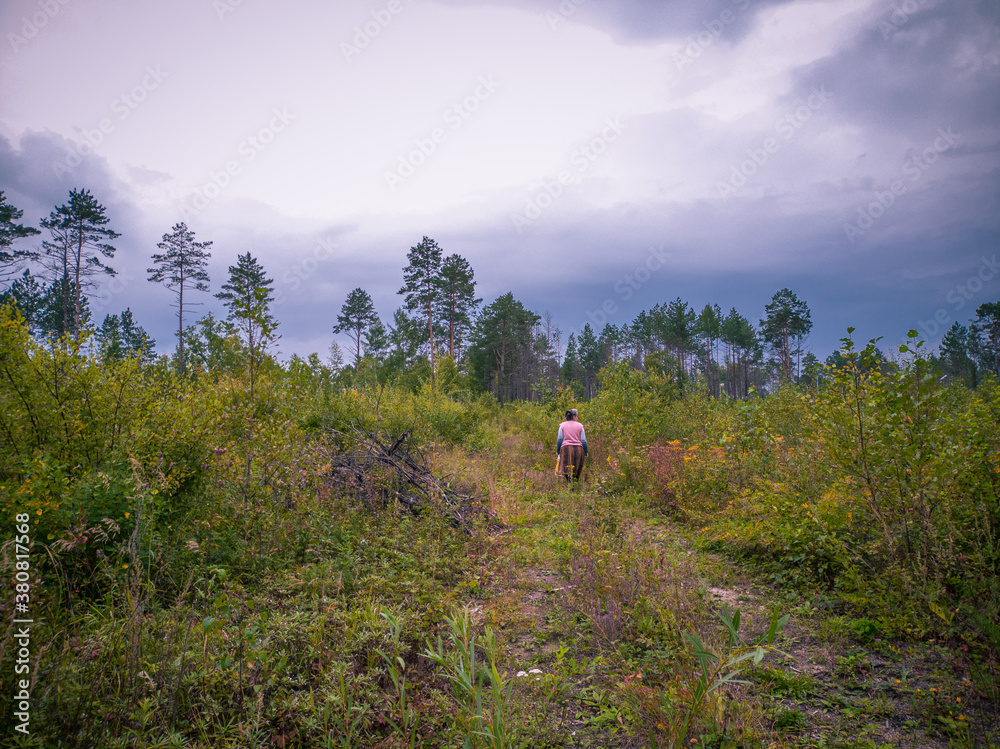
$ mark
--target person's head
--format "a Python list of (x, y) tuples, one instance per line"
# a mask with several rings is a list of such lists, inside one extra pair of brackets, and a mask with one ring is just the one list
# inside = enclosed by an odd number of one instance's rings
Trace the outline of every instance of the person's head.
[(565, 412), (565, 420), (569, 421), (573, 420), (573, 410), (568, 408)]

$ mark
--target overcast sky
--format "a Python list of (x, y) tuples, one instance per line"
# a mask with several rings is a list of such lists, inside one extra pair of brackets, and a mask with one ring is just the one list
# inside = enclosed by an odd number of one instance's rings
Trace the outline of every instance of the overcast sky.
[[(758, 320), (775, 291), (788, 286), (810, 305), (814, 327), (808, 343), (822, 360), (853, 325), (858, 339), (885, 335), (884, 349), (918, 327), (933, 345), (952, 321), (967, 322), (979, 304), (1000, 299), (1000, 159), (1000, 3), (984, 0), (826, 0), (815, 2), (760, 0), (514, 0), (379, 0), (368, 2), (229, 0), (3, 0), (0, 13), (0, 188), (33, 226), (76, 188), (87, 188), (105, 205), (118, 239), (117, 276), (91, 303), (98, 319), (129, 307), (165, 352), (173, 349), (172, 293), (145, 280), (156, 244), (179, 220), (214, 245), (210, 271), (215, 292), (240, 253), (252, 252), (276, 281), (281, 355), (327, 352), (336, 315), (351, 288), (365, 288), (385, 321), (397, 307), (407, 251), (425, 235), (470, 261), (486, 303), (508, 290), (539, 315), (549, 311), (566, 334), (583, 326), (628, 323), (638, 311), (681, 297), (697, 309), (711, 302)], [(204, 293), (195, 315), (223, 308)]]

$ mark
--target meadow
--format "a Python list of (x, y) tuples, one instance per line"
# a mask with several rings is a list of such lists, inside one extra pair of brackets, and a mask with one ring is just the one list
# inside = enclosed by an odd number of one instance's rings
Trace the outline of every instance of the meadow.
[[(704, 747), (1000, 747), (1000, 390), (991, 379), (972, 389), (942, 380), (916, 341), (891, 368), (845, 340), (843, 367), (828, 369), (820, 387), (783, 386), (766, 397), (716, 398), (623, 362), (604, 368), (596, 397), (578, 403), (569, 389), (537, 402), (500, 403), (451, 376), (388, 384), (360, 368), (339, 377), (320, 366), (263, 364), (251, 379), (238, 367), (179, 378), (170, 367), (129, 358), (108, 362), (78, 347), (37, 344), (16, 315), (0, 315), (2, 548), (4, 633), (0, 641), (0, 744), (19, 747)], [(397, 499), (411, 490), (389, 466), (339, 481), (342, 456), (370, 451), (372, 434), (392, 443), (405, 434), (406, 453), (428, 467), (439, 482), (415, 508)], [(591, 447), (583, 482), (570, 486), (553, 473), (555, 428), (570, 405), (578, 407)], [(16, 618), (31, 618), (28, 658), (21, 658)], [(28, 679), (29, 710), (20, 712), (14, 686)], [(453, 496), (463, 496), (467, 512), (456, 518)]]

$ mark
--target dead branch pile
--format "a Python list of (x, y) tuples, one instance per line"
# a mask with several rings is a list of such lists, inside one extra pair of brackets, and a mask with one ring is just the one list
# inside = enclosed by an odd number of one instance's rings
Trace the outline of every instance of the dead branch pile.
[(492, 518), (484, 497), (459, 493), (449, 484), (446, 477), (439, 479), (435, 477), (423, 458), (403, 447), (411, 433), (405, 432), (397, 438), (386, 440), (366, 430), (356, 430), (350, 435), (331, 429), (331, 434), (343, 444), (353, 445), (348, 451), (333, 455), (331, 461), (331, 479), (335, 485), (350, 489), (371, 508), (377, 502), (383, 507), (395, 500), (417, 516), (432, 503), (439, 502), (454, 524), (468, 530), (474, 518)]

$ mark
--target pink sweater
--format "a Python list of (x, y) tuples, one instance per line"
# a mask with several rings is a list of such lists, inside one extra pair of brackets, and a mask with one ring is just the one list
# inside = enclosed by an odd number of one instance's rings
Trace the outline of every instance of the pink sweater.
[(568, 420), (561, 423), (557, 435), (557, 452), (564, 445), (575, 446), (583, 446), (586, 452), (587, 446), (584, 426), (578, 421)]

